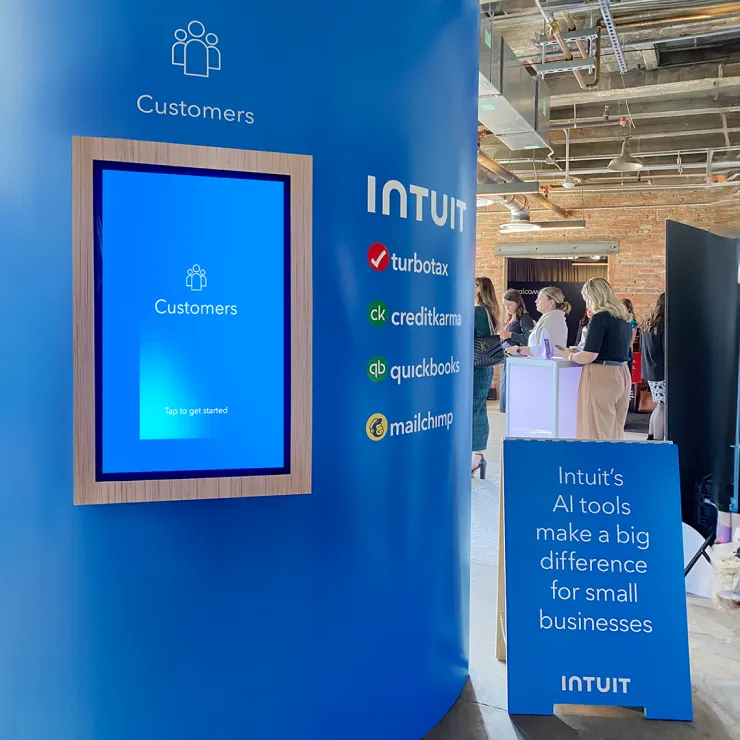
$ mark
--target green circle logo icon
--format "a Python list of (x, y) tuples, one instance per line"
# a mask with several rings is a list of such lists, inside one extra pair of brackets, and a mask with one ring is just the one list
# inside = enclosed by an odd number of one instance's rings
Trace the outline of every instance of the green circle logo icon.
[(375, 356), (368, 362), (367, 369), (368, 377), (374, 382), (380, 382), (386, 379), (388, 372), (388, 365), (386, 359), (380, 356)]
[(383, 301), (373, 301), (368, 308), (368, 319), (373, 326), (378, 327), (385, 325), (388, 319), (388, 307)]

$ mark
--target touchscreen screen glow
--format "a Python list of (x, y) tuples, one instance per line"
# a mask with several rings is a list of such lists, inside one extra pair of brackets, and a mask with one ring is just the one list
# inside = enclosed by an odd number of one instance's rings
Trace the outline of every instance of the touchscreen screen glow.
[(276, 474), (289, 472), (289, 304), (289, 177), (172, 167), (96, 162), (94, 176), (96, 323), (96, 479), (101, 480), (134, 480)]

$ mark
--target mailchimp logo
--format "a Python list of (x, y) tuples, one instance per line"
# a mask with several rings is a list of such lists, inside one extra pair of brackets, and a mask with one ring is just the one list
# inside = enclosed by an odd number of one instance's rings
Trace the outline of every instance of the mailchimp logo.
[(366, 424), (366, 433), (370, 440), (375, 441), (381, 441), (386, 435), (388, 431), (388, 422), (386, 417), (383, 414), (377, 413), (370, 416)]

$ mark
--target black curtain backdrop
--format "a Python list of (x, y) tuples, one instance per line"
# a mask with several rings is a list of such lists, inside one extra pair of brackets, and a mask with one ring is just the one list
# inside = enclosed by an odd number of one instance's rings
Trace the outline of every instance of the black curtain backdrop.
[(575, 345), (579, 322), (586, 312), (586, 306), (581, 293), (584, 282), (534, 281), (514, 281), (510, 280), (507, 288), (517, 290), (521, 293), (528, 311), (534, 320), (538, 320), (541, 315), (535, 308), (535, 302), (538, 294), (544, 287), (553, 286), (560, 288), (563, 292), (566, 300), (571, 304), (571, 311), (567, 317), (568, 331), (568, 345)]
[(666, 327), (667, 435), (679, 448), (683, 517), (688, 524), (696, 524), (695, 499), (695, 484), (706, 475), (712, 475), (714, 497), (720, 508), (727, 511), (733, 478), (735, 432), (738, 388), (738, 240), (718, 236), (700, 229), (669, 221), (666, 230)]
[(513, 282), (542, 282), (548, 285), (556, 283), (568, 282), (579, 283), (594, 277), (608, 278), (608, 268), (606, 262), (598, 264), (574, 264), (573, 260), (563, 259), (511, 258), (508, 261), (508, 281)]

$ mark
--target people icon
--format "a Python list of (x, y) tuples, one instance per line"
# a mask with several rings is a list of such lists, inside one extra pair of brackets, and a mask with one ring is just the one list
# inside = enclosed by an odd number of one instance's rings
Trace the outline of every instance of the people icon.
[(221, 67), (221, 54), (217, 46), (219, 37), (213, 33), (207, 33), (204, 25), (201, 21), (194, 20), (188, 24), (187, 29), (177, 29), (174, 33), (175, 41), (172, 46), (172, 65), (183, 67), (184, 74), (188, 76), (209, 77), (210, 71), (219, 71)]
[(186, 287), (193, 291), (200, 291), (207, 287), (206, 271), (196, 264), (193, 267), (188, 269), (186, 280)]

